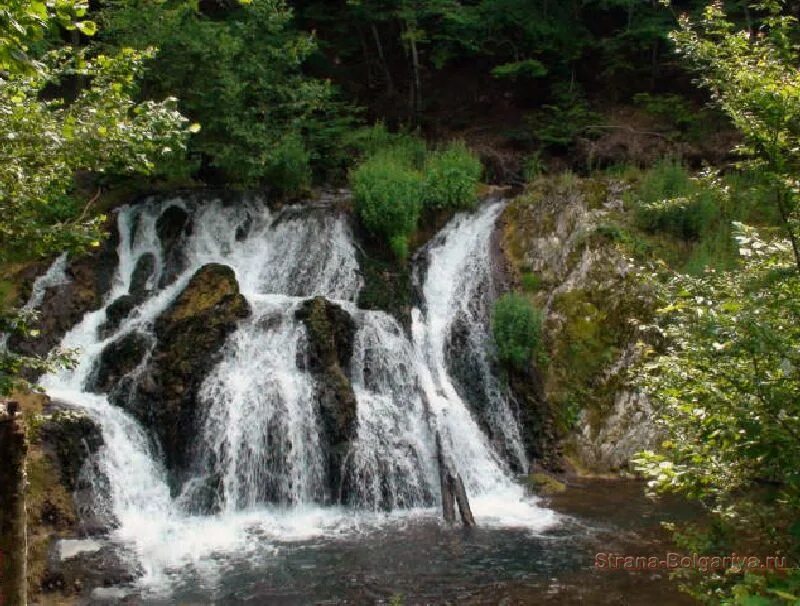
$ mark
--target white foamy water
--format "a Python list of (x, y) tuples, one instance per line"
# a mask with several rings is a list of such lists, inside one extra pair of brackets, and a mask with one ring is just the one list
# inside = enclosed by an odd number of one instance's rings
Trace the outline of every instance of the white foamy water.
[[(445, 457), (464, 479), (479, 525), (522, 526), (537, 531), (554, 524), (554, 514), (537, 506), (516, 482), (504, 457), (511, 457), (517, 468), (527, 465), (519, 431), (499, 382), (490, 371), (487, 309), (492, 297), (489, 255), (491, 232), (502, 207), (499, 203), (453, 220), (429, 247), (421, 309), (414, 309), (411, 340), (394, 318), (382, 312), (357, 310), (355, 305), (362, 282), (347, 220), (333, 209), (288, 208), (275, 215), (256, 199), (232, 205), (178, 199), (123, 208), (119, 214), (119, 266), (104, 308), (89, 314), (64, 337), (61, 346), (80, 350), (79, 365), (42, 378), (49, 395), (86, 411), (101, 427), (105, 444), (98, 456), (100, 470), (108, 478), (110, 507), (119, 524), (111, 537), (125, 544), (145, 571), (140, 583), (151, 591), (169, 591), (171, 575), (185, 566), (212, 577), (220, 554), (242, 555), (266, 543), (356, 533), (418, 517), (437, 517), (440, 495), (434, 436), (440, 433)], [(134, 331), (150, 336), (155, 321), (179, 294), (199, 267), (213, 261), (231, 266), (253, 312), (227, 339), (220, 361), (204, 381), (200, 393), (203, 412), (195, 449), (200, 474), (184, 484), (182, 494), (172, 495), (156, 442), (147, 430), (121, 408), (111, 405), (106, 395), (88, 392), (92, 372), (105, 346)], [(357, 327), (350, 373), (357, 402), (357, 433), (341, 470), (352, 490), (345, 508), (319, 505), (338, 496), (328, 494), (313, 376), (301, 365), (307, 334), (294, 313), (306, 298), (319, 295), (335, 301), (350, 313)], [(463, 328), (472, 370), (479, 378), (484, 420), (492, 428), (493, 440), (488, 440), (449, 367), (449, 341), (455, 321)], [(109, 304), (130, 291), (135, 268), (143, 255), (153, 255), (155, 270), (147, 281), (148, 295), (109, 337), (98, 336)], [(191, 225), (177, 240), (178, 256), (158, 239), (158, 219), (172, 205), (187, 212)], [(193, 490), (213, 475), (221, 488), (219, 514), (199, 516), (186, 507)]]
[(525, 497), (523, 488), (513, 480), (507, 464), (489, 442), (456, 386), (448, 366), (448, 341), (454, 321), (462, 322), (470, 348), (478, 351), (477, 371), (482, 374), (482, 389), (487, 400), (493, 429), (501, 435), (520, 465), (526, 466), (526, 459), (518, 426), (497, 381), (490, 373), (485, 352), (489, 346), (487, 328), (491, 279), (490, 250), (493, 227), (502, 209), (502, 204), (485, 205), (474, 215), (460, 215), (450, 222), (431, 244), (423, 288), (423, 309), (412, 310), (412, 334), (421, 384), (432, 413), (435, 430), (439, 432), (445, 457), (463, 478), (478, 523), (544, 526), (552, 522), (551, 516)]

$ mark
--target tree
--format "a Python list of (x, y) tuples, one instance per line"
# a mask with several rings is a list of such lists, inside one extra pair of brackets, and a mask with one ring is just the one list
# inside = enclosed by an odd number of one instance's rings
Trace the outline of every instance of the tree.
[(109, 46), (159, 47), (160, 52), (147, 66), (143, 88), (146, 97), (177, 96), (182, 112), (202, 125), (202, 130), (189, 141), (190, 153), (211, 167), (220, 170), (227, 181), (247, 185), (284, 177), (288, 188), (297, 189), (307, 184), (310, 157), (316, 150), (307, 148), (307, 129), (317, 129), (314, 117), (330, 105), (333, 92), (328, 82), (305, 76), (302, 71), (303, 62), (315, 48), (314, 36), (292, 29), (292, 12), (283, 0), (256, 0), (218, 5), (213, 13), (204, 13), (199, 3), (183, 0), (176, 2), (153, 2), (146, 0), (108, 0), (102, 13), (103, 39)]
[[(794, 269), (791, 248), (786, 240), (765, 240), (753, 229), (737, 223), (737, 239), (743, 264), (739, 271), (711, 272), (699, 277), (674, 275), (664, 288), (665, 305), (658, 311), (658, 332), (666, 344), (661, 352), (648, 348), (639, 377), (653, 401), (666, 437), (659, 452), (644, 452), (635, 462), (653, 491), (681, 493), (703, 504), (711, 515), (710, 531), (699, 533), (679, 527), (678, 540), (695, 551), (716, 554), (739, 550), (743, 544), (755, 544), (767, 555), (782, 554), (793, 564), (800, 555), (800, 385), (800, 278)], [(736, 570), (717, 575), (703, 575), (691, 592), (708, 603), (797, 604), (800, 579), (797, 575), (759, 577)]]
[[(113, 55), (96, 54), (91, 47), (80, 49), (64, 46), (32, 52), (33, 45), (45, 41), (47, 28), (63, 24), (68, 15), (80, 16), (86, 8), (77, 2), (56, 2), (53, 9), (42, 3), (22, 1), (7, 5), (2, 11), (4, 29), (0, 31), (0, 54), (4, 70), (0, 77), (0, 264), (36, 260), (64, 251), (79, 251), (98, 243), (102, 218), (92, 211), (92, 203), (74, 186), (77, 173), (114, 174), (149, 173), (161, 162), (184, 149), (186, 136), (191, 127), (177, 110), (175, 99), (137, 103), (131, 98), (144, 60), (154, 54), (152, 50), (141, 52), (126, 48)], [(19, 356), (4, 349), (0, 355), (0, 394), (5, 394), (20, 382), (19, 373), (25, 367), (46, 368), (47, 361)], [(16, 309), (0, 309), (0, 333), (29, 331), (31, 317)], [(53, 96), (64, 80), (79, 77), (87, 83), (71, 101)], [(86, 33), (94, 33), (86, 21), (68, 23)]]
[(753, 9), (762, 15), (760, 30), (739, 29), (727, 19), (721, 2), (708, 5), (697, 24), (684, 14), (679, 19), (679, 29), (671, 35), (678, 52), (699, 75), (699, 83), (710, 91), (712, 100), (729, 118), (742, 135), (744, 142), (739, 149), (751, 169), (759, 171), (770, 181), (784, 228), (791, 242), (796, 266), (800, 271), (800, 253), (798, 215), (800, 156), (800, 72), (797, 68), (800, 56), (796, 41), (800, 33), (797, 18), (782, 13), (782, 0), (765, 0), (752, 5)]

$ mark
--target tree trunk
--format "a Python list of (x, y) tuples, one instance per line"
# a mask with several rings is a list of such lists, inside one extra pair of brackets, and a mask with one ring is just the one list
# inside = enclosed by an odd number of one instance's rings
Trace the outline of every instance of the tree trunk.
[(476, 525), (471, 509), (463, 481), (459, 474), (455, 474), (445, 460), (441, 444), (440, 435), (437, 431), (436, 438), (437, 461), (439, 469), (443, 517), (446, 523), (455, 523), (455, 505), (458, 505), (460, 517), (463, 525), (467, 527), (471, 527)]
[(27, 603), (26, 567), (27, 549), (25, 500), (25, 458), (27, 450), (27, 444), (23, 427), (14, 403), (8, 402), (8, 414), (0, 413), (0, 481), (0, 604), (23, 606)]
[(436, 438), (437, 460), (439, 470), (443, 518), (446, 522), (451, 523), (455, 521), (455, 501), (453, 488), (450, 473), (445, 463), (441, 443), (441, 438), (437, 431)]
[(394, 86), (393, 79), (386, 60), (379, 32), (376, 25), (372, 22), (371, 29), (378, 53), (379, 60), (386, 80), (387, 96), (392, 97), (394, 94)]
[(421, 79), (420, 72), (419, 55), (416, 38), (416, 33), (412, 33), (410, 26), (407, 23), (407, 31), (409, 35), (409, 41), (411, 53), (413, 78), (412, 107), (414, 114), (414, 122), (416, 123), (419, 115), (421, 114), (422, 104)]

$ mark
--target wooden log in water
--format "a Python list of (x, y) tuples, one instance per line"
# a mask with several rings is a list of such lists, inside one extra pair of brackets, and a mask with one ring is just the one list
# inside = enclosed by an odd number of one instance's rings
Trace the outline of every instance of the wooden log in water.
[(446, 522), (451, 523), (455, 521), (455, 498), (452, 477), (445, 463), (441, 443), (441, 438), (437, 431), (436, 438), (437, 460), (439, 470), (441, 491), (442, 509), (443, 517)]
[(459, 473), (457, 474), (454, 480), (451, 475), (452, 487), (459, 510), (462, 522), (463, 525), (468, 527), (475, 526), (476, 524), (468, 499), (463, 481)]
[(444, 520), (449, 523), (455, 522), (455, 506), (458, 505), (461, 520), (463, 525), (469, 527), (476, 525), (463, 481), (459, 474), (454, 474), (450, 467), (445, 461), (441, 443), (440, 435), (437, 431), (436, 438), (437, 461), (439, 470), (442, 502), (442, 511)]

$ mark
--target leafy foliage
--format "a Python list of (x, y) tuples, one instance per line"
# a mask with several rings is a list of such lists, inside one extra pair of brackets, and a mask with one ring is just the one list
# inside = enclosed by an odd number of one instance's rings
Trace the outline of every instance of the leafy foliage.
[(482, 170), (480, 160), (461, 142), (452, 142), (439, 151), (429, 151), (424, 140), (412, 134), (388, 132), (382, 124), (357, 130), (348, 140), (356, 155), (361, 155), (364, 160), (349, 174), (357, 213), (369, 231), (387, 240), (398, 259), (404, 260), (408, 254), (408, 239), (414, 233), (423, 210), (473, 208), (477, 201), (477, 189)]
[(306, 185), (312, 160), (319, 157), (307, 147), (309, 141), (322, 148), (326, 142), (307, 136), (307, 129), (318, 126), (315, 117), (330, 107), (333, 92), (329, 83), (302, 74), (302, 64), (315, 48), (313, 37), (290, 28), (292, 12), (282, 0), (256, 0), (221, 9), (221, 14), (207, 15), (193, 2), (162, 3), (145, 0), (120, 0), (109, 3), (103, 14), (104, 38), (109, 45), (157, 46), (162, 50), (150, 64), (144, 82), (144, 90), (149, 97), (168, 95), (178, 97), (180, 110), (203, 126), (190, 142), (189, 149), (194, 156), (223, 173), (227, 180), (249, 186), (271, 178), (280, 180), (270, 185), (294, 191)]
[[(5, 350), (0, 352), (0, 396), (6, 396), (18, 389), (26, 388), (30, 385), (23, 377), (23, 372), (33, 372), (42, 373), (65, 367), (72, 367), (75, 363), (74, 352), (70, 351), (55, 350), (46, 357), (36, 357), (23, 355), (12, 351)], [(12, 334), (24, 337), (30, 337), (37, 335), (37, 330), (33, 327), (37, 321), (36, 312), (28, 310), (0, 309), (0, 334)]]
[[(664, 352), (649, 351), (642, 368), (644, 384), (657, 405), (658, 419), (668, 436), (659, 453), (645, 452), (637, 461), (639, 470), (648, 476), (653, 490), (680, 492), (704, 503), (734, 537), (757, 536), (762, 549), (787, 553), (793, 560), (800, 554), (800, 540), (791, 527), (800, 508), (800, 384), (798, 343), (800, 339), (800, 277), (792, 268), (791, 246), (785, 241), (765, 240), (754, 230), (739, 223), (737, 239), (744, 262), (740, 272), (711, 272), (697, 278), (676, 274), (665, 287), (665, 305), (659, 312), (659, 328), (667, 344)], [(710, 578), (705, 581), (733, 603), (734, 584), (743, 581), (742, 575), (729, 574), (724, 578)], [(765, 485), (775, 494), (763, 500), (757, 496)]]
[[(75, 176), (80, 173), (111, 174), (150, 173), (184, 148), (189, 122), (177, 111), (175, 99), (137, 103), (132, 98), (136, 77), (152, 51), (141, 52), (126, 48), (111, 55), (63, 47), (36, 55), (30, 53), (31, 45), (44, 39), (46, 30), (53, 21), (79, 28), (85, 35), (93, 32), (90, 22), (76, 23), (71, 19), (82, 15), (86, 6), (66, 0), (52, 5), (33, 2), (13, 3), (2, 9), (3, 28), (0, 32), (0, 57), (6, 70), (0, 77), (0, 264), (37, 259), (63, 251), (77, 251), (98, 244), (101, 217), (94, 217), (90, 203), (76, 191)], [(4, 349), (0, 355), (0, 393), (6, 393), (21, 381), (19, 374), (23, 368), (44, 369), (67, 359), (61, 357), (45, 360), (13, 354)], [(1, 309), (0, 332), (25, 334), (30, 331), (31, 316), (18, 309)], [(86, 83), (71, 101), (52, 97), (62, 78), (82, 78)]]
[[(0, 252), (0, 262), (35, 258), (88, 245), (98, 239), (98, 219), (82, 211), (85, 204), (75, 195), (73, 178), (78, 170), (102, 173), (148, 173), (183, 149), (188, 128), (187, 121), (177, 112), (175, 99), (158, 102), (135, 103), (131, 96), (134, 80), (148, 54), (127, 49), (115, 56), (90, 56), (85, 53), (49, 55), (39, 71), (26, 75), (11, 76), (0, 85), (0, 235), (3, 243)], [(70, 103), (59, 100), (46, 101), (41, 97), (45, 87), (67, 73), (90, 77), (90, 84)]]
[(44, 0), (12, 0), (0, 6), (0, 71), (14, 74), (35, 72), (43, 67), (36, 51), (54, 23), (68, 30), (76, 30), (88, 36), (94, 35), (96, 24), (92, 21), (84, 19), (89, 3), (85, 0), (57, 0), (48, 2)]
[(798, 241), (798, 198), (800, 191), (796, 177), (800, 166), (800, 73), (797, 69), (800, 53), (795, 41), (800, 31), (796, 17), (782, 13), (783, 2), (775, 0), (756, 3), (755, 8), (765, 12), (762, 29), (758, 36), (752, 36), (746, 31), (739, 31), (727, 17), (720, 3), (709, 4), (698, 24), (692, 22), (688, 16), (680, 16), (680, 29), (671, 35), (678, 51), (699, 73), (701, 84), (710, 91), (713, 101), (729, 118), (745, 139), (739, 150), (749, 161), (750, 165), (771, 181), (784, 227), (792, 243), (796, 264), (800, 269), (800, 245)]
[(640, 228), (650, 232), (662, 232), (684, 240), (696, 240), (716, 225), (721, 211), (714, 196), (714, 190), (696, 183), (683, 166), (667, 159), (648, 171), (637, 189), (635, 198), (636, 208), (636, 222)]
[(354, 170), (351, 175), (351, 182), (356, 209), (364, 225), (372, 232), (387, 239), (393, 251), (400, 260), (405, 259), (408, 254), (408, 238), (416, 228), (422, 206), (423, 179), (422, 174), (407, 163), (402, 148), (395, 151), (391, 148), (373, 155)]
[(511, 292), (500, 297), (495, 304), (492, 317), (492, 327), (493, 335), (500, 361), (516, 369), (524, 369), (531, 361), (535, 353), (541, 346), (541, 330), (543, 319), (542, 313), (523, 296)]
[(577, 136), (585, 132), (597, 118), (596, 114), (592, 111), (582, 91), (572, 86), (558, 86), (555, 92), (553, 103), (544, 104), (540, 110), (528, 116), (528, 126), (532, 130), (533, 136), (542, 146), (557, 150), (562, 150), (566, 149), (575, 142)]
[(480, 160), (461, 142), (455, 142), (449, 144), (444, 150), (432, 152), (425, 163), (424, 172), (424, 201), (426, 205), (435, 208), (473, 208), (477, 200), (477, 188), (482, 172)]

